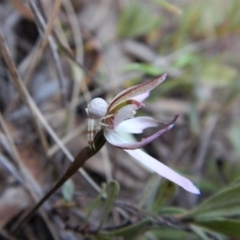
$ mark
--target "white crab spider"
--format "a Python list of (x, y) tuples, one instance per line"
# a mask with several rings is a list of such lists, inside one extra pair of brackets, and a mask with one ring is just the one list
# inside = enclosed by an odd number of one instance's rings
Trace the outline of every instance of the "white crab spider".
[(102, 120), (107, 118), (111, 116), (112, 115), (106, 116), (105, 115), (107, 114), (108, 106), (107, 102), (104, 99), (100, 98), (94, 98), (94, 100), (93, 98), (86, 109), (85, 109), (87, 113), (89, 118), (88, 121), (87, 136), (89, 147), (95, 149), (94, 141), (94, 137), (96, 133), (100, 130), (102, 126), (109, 126), (103, 123), (102, 124)]

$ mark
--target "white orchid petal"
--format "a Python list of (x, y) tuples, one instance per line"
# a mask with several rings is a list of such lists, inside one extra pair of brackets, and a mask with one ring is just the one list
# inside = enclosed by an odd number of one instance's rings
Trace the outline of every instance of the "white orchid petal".
[[(193, 184), (193, 183), (186, 178), (180, 175), (168, 167), (139, 149), (135, 150), (125, 150), (124, 148), (124, 152), (125, 151), (138, 161), (144, 165), (157, 173), (173, 182), (182, 187), (186, 190), (193, 193), (198, 194), (200, 194), (200, 192)], [(111, 130), (105, 130), (104, 134), (108, 142), (114, 145), (120, 144), (124, 144), (127, 142), (123, 139), (113, 131)]]
[(128, 105), (127, 105), (123, 107), (118, 111), (114, 117), (114, 121), (113, 123), (114, 129), (116, 129), (120, 123), (124, 121), (133, 117), (134, 116), (134, 112), (137, 108), (138, 110), (138, 106), (137, 106), (134, 104), (130, 104)]
[(132, 133), (136, 134), (137, 133), (142, 133), (144, 129), (152, 127), (157, 127), (158, 125), (157, 121), (154, 118), (150, 117), (145, 116), (141, 117), (137, 117), (126, 120), (120, 123), (116, 129), (116, 131), (123, 132)]
[(111, 144), (115, 146), (117, 146), (119, 144), (126, 144), (127, 142), (114, 131), (106, 128), (104, 132), (104, 135), (107, 141)]
[(180, 175), (179, 174), (160, 162), (139, 149), (135, 150), (124, 150), (134, 158), (154, 171), (165, 178), (173, 182), (188, 191), (195, 194), (200, 194), (199, 190), (191, 181), (184, 177)]
[(122, 149), (128, 149), (130, 150), (142, 148), (144, 146), (148, 144), (154, 140), (159, 137), (163, 134), (171, 129), (171, 128), (175, 125), (171, 124), (166, 127), (165, 128), (158, 131), (152, 135), (141, 140), (142, 141), (136, 142), (122, 142), (120, 138), (118, 141), (119, 135), (119, 134), (113, 131), (106, 131), (105, 136), (110, 143), (115, 146)]
[(144, 93), (139, 95), (132, 98), (130, 99), (133, 99), (139, 102), (143, 102), (147, 97), (148, 99), (149, 93), (150, 95), (150, 92), (146, 92)]

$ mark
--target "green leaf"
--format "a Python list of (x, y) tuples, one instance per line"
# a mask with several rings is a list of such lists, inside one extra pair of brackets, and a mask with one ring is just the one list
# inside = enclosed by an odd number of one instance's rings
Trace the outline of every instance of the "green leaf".
[(162, 227), (156, 226), (158, 227), (154, 226), (149, 232), (151, 232), (155, 237), (156, 235), (156, 239), (165, 240), (183, 240), (188, 239), (195, 240), (199, 240), (199, 239), (195, 234), (184, 231), (171, 228)]
[(92, 239), (95, 240), (111, 240), (112, 238), (106, 235), (107, 236), (103, 235), (98, 235), (96, 236), (92, 236)]
[(226, 108), (230, 105), (235, 101), (236, 101), (236, 98), (237, 100), (240, 94), (240, 81), (236, 80), (237, 81), (233, 81), (233, 82), (229, 88), (228, 95), (226, 97), (224, 105), (223, 104), (222, 108)]
[(204, 63), (202, 67), (201, 76), (201, 81), (204, 85), (216, 88), (227, 87), (233, 84), (234, 81), (237, 76), (237, 70), (233, 68), (223, 64), (221, 64), (215, 60), (213, 61), (204, 61)]
[(150, 209), (155, 196), (157, 189), (158, 184), (159, 186), (159, 176), (156, 174), (152, 174), (151, 176), (145, 185), (145, 186), (142, 192), (139, 204), (138, 205), (139, 207), (143, 207), (144, 206), (148, 209)]
[(205, 219), (210, 219), (223, 216), (231, 216), (235, 215), (240, 214), (240, 183), (237, 184), (232, 186), (230, 186), (222, 190), (199, 205), (194, 209), (183, 216), (183, 218)]
[(71, 202), (73, 198), (74, 193), (74, 189), (75, 189), (73, 181), (70, 179), (66, 181), (63, 185), (61, 191), (62, 189), (62, 194), (63, 196), (66, 201)]
[(186, 210), (181, 208), (173, 207), (165, 207), (161, 209), (158, 213), (161, 215), (178, 215), (186, 213)]
[(164, 9), (168, 10), (171, 14), (172, 13), (180, 15), (182, 14), (182, 10), (178, 7), (175, 5), (170, 3), (166, 0), (151, 0), (154, 2), (158, 4)]
[(194, 233), (200, 237), (200, 239), (205, 240), (211, 240), (211, 238), (207, 236), (207, 235), (203, 229), (198, 226), (192, 224), (191, 226), (190, 224), (190, 227)]
[(234, 147), (237, 155), (240, 160), (240, 122), (239, 122), (233, 126), (230, 130), (229, 135), (230, 141), (231, 139), (232, 144)]
[(107, 192), (107, 198), (105, 202), (105, 208), (104, 213), (101, 219), (98, 229), (102, 229), (101, 228), (107, 217), (112, 209), (116, 199), (119, 193), (120, 188), (118, 183), (115, 181), (111, 181), (107, 188), (106, 194)]
[(131, 239), (136, 236), (140, 235), (141, 233), (146, 231), (148, 226), (152, 223), (152, 220), (149, 218), (147, 218), (135, 224), (125, 227), (122, 228), (117, 230), (105, 232), (100, 232), (102, 233), (97, 234), (97, 237), (119, 237), (117, 236), (125, 237), (125, 239)]
[(168, 180), (164, 180), (160, 185), (154, 201), (151, 208), (151, 212), (156, 213), (171, 199), (172, 199), (176, 192), (176, 185), (170, 181)]
[(174, 62), (173, 65), (178, 68), (182, 68), (192, 64), (196, 63), (198, 59), (197, 56), (191, 54), (185, 53), (183, 54), (182, 54), (179, 56), (177, 58)]
[(150, 64), (144, 63), (132, 63), (130, 64), (129, 64), (125, 67), (124, 67), (123, 71), (138, 71), (148, 75), (153, 76), (153, 77), (158, 76), (164, 73), (164, 70), (158, 67), (154, 66)]
[(104, 206), (105, 200), (103, 196), (106, 195), (106, 184), (103, 184), (101, 191), (98, 195), (98, 196), (93, 199), (93, 201), (89, 201), (91, 202), (85, 207), (85, 211), (87, 212), (86, 216), (87, 214), (86, 218), (89, 219), (90, 216), (95, 209), (100, 208), (103, 204)]
[(152, 11), (145, 6), (137, 2), (134, 2), (127, 6), (123, 11), (120, 17), (119, 23), (118, 26), (118, 36), (122, 38), (125, 37), (131, 38), (136, 37), (146, 34), (155, 29), (158, 28), (161, 22), (161, 18), (157, 15), (154, 15)]
[(227, 236), (232, 237), (235, 239), (240, 238), (240, 222), (239, 220), (221, 219), (216, 219), (218, 220), (200, 221), (194, 222), (197, 224), (210, 230), (223, 234)]

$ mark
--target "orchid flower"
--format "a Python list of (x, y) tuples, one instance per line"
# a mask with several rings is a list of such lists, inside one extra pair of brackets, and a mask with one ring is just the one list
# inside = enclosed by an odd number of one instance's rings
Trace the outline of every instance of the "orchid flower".
[(133, 86), (121, 92), (108, 104), (102, 98), (96, 98), (91, 101), (86, 110), (90, 119), (88, 123), (88, 139), (90, 148), (95, 148), (94, 141), (94, 134), (102, 128), (105, 139), (112, 145), (122, 149), (138, 161), (163, 177), (173, 182), (188, 191), (195, 194), (200, 194), (199, 189), (189, 180), (149, 155), (140, 149), (160, 136), (171, 129), (174, 125), (176, 118), (169, 124), (165, 128), (158, 131), (154, 134), (148, 137), (143, 139), (139, 142), (128, 142), (121, 137), (119, 133), (122, 132), (137, 134), (142, 133), (144, 129), (157, 126), (157, 121), (150, 117), (139, 116), (141, 117), (135, 117), (136, 111), (144, 105), (142, 102), (149, 96), (150, 91), (163, 82), (166, 78), (167, 74), (164, 74), (156, 79), (151, 80), (141, 84)]

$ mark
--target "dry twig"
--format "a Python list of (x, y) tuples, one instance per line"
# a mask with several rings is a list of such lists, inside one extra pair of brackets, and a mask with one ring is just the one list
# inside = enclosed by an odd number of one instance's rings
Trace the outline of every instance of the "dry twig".
[[(30, 110), (33, 116), (39, 120), (43, 125), (48, 132), (60, 147), (69, 160), (73, 162), (74, 158), (58, 137), (46, 120), (38, 108), (18, 75), (17, 70), (11, 58), (8, 50), (4, 42), (4, 40), (1, 30), (0, 32), (0, 50), (7, 65), (11, 76), (15, 84), (18, 89), (21, 96), (26, 105)], [(98, 191), (100, 191), (100, 187), (95, 183), (85, 171), (83, 168), (79, 169), (80, 172), (89, 183)]]

